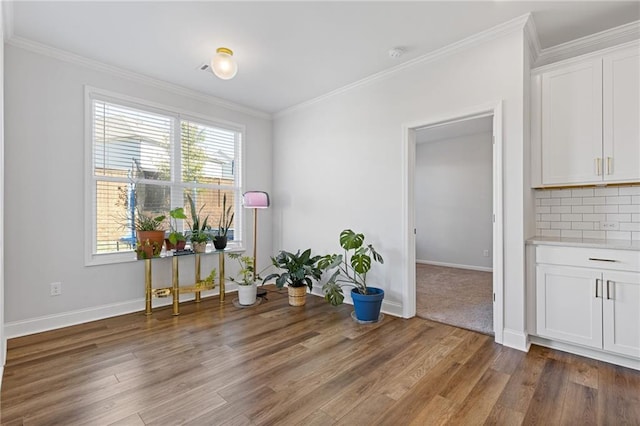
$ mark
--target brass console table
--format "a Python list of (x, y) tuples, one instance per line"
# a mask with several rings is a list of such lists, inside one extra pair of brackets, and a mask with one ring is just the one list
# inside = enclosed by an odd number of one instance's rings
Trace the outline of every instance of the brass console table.
[[(176, 316), (180, 314), (179, 310), (180, 294), (188, 294), (195, 293), (195, 303), (201, 302), (201, 292), (215, 288), (215, 283), (211, 283), (201, 280), (201, 255), (217, 254), (219, 261), (219, 295), (220, 303), (223, 304), (225, 300), (225, 252), (231, 252), (230, 248), (223, 250), (213, 250), (202, 253), (193, 253), (181, 255), (176, 255), (168, 254), (159, 258), (172, 258), (172, 287), (153, 288), (152, 277), (152, 259), (144, 259), (145, 267), (145, 315), (152, 315), (152, 297), (167, 297), (172, 294), (173, 300), (173, 315)], [(195, 284), (188, 286), (179, 286), (179, 258), (188, 257), (195, 257)]]

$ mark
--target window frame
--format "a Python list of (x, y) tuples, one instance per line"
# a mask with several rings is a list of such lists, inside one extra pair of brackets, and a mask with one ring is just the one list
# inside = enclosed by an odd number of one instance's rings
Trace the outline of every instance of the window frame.
[[(84, 89), (85, 107), (84, 115), (85, 123), (84, 148), (85, 152), (85, 173), (84, 177), (85, 195), (83, 204), (85, 212), (84, 241), (85, 266), (124, 263), (137, 261), (134, 250), (108, 253), (94, 253), (97, 235), (96, 219), (97, 211), (97, 199), (96, 183), (99, 179), (94, 174), (94, 114), (93, 101), (97, 100), (137, 109), (169, 117), (174, 120), (171, 144), (171, 180), (169, 184), (171, 191), (171, 208), (182, 207), (182, 203), (175, 190), (196, 187), (228, 190), (234, 192), (235, 201), (234, 240), (229, 242), (229, 247), (240, 250), (244, 249), (243, 239), (245, 219), (244, 210), (241, 203), (245, 178), (245, 157), (244, 153), (245, 133), (245, 126), (237, 123), (207, 117), (203, 115), (114, 92), (86, 85)], [(199, 184), (181, 182), (181, 157), (180, 138), (181, 138), (181, 121), (190, 121), (201, 125), (214, 127), (234, 132), (237, 157), (234, 161), (234, 178), (236, 182), (235, 186)]]

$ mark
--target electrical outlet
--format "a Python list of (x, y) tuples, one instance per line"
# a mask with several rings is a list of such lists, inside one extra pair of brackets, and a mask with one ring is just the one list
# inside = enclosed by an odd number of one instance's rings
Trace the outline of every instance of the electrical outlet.
[(58, 296), (62, 294), (62, 283), (60, 282), (54, 282), (50, 284), (50, 296)]
[(489, 257), (489, 250), (485, 249), (484, 251), (483, 249), (483, 256), (485, 257)]
[(602, 221), (604, 222), (600, 222), (600, 229), (603, 230), (618, 230), (619, 228), (619, 223), (617, 222), (606, 222)]

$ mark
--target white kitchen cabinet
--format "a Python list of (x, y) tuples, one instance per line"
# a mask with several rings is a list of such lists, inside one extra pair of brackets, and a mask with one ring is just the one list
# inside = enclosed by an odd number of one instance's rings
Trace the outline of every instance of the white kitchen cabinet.
[(536, 302), (535, 313), (536, 335), (550, 340), (580, 345), (640, 360), (640, 252), (631, 250), (594, 249), (556, 246), (537, 246), (536, 251)]
[(640, 182), (640, 44), (635, 42), (625, 46), (546, 66), (532, 71), (531, 146), (532, 186), (536, 187), (615, 183)]

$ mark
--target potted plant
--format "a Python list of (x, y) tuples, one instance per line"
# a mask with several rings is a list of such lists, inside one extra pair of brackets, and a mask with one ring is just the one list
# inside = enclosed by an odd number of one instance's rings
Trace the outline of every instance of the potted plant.
[(185, 215), (183, 207), (180, 207), (173, 209), (169, 212), (170, 218), (170, 232), (168, 236), (165, 240), (166, 250), (172, 250), (174, 249), (178, 251), (184, 250), (186, 242), (186, 238), (183, 233), (177, 231), (177, 219), (187, 219), (187, 216)]
[(238, 284), (238, 300), (239, 304), (244, 306), (253, 305), (256, 301), (257, 287), (255, 279), (257, 278), (254, 272), (253, 258), (236, 253), (229, 253), (229, 258), (237, 260), (240, 267), (240, 269), (236, 277), (229, 277), (229, 279)]
[(226, 192), (223, 197), (223, 203), (222, 212), (218, 223), (218, 227), (217, 234), (213, 238), (213, 244), (217, 250), (222, 250), (226, 247), (227, 243), (227, 237), (228, 231), (233, 221), (234, 217), (234, 213), (231, 211), (233, 207), (231, 204), (228, 208), (226, 205), (227, 199)]
[(337, 269), (323, 286), (323, 292), (327, 301), (334, 306), (341, 304), (344, 299), (343, 286), (353, 287), (351, 293), (356, 317), (359, 321), (368, 322), (374, 322), (378, 320), (381, 306), (385, 291), (379, 288), (367, 286), (366, 277), (372, 266), (372, 262), (384, 263), (383, 258), (371, 244), (365, 245), (365, 234), (355, 232), (350, 229), (341, 231), (339, 240), (341, 246), (344, 250), (344, 255), (340, 254), (325, 255), (318, 264), (323, 269)]
[(139, 258), (145, 259), (159, 256), (164, 242), (164, 236), (165, 232), (162, 228), (162, 224), (165, 218), (164, 214), (156, 217), (144, 214), (136, 209), (135, 221), (136, 237), (136, 252)]
[(189, 203), (191, 214), (190, 233), (190, 239), (194, 252), (201, 253), (205, 252), (207, 242), (209, 239), (209, 235), (207, 232), (208, 227), (207, 224), (208, 216), (203, 220), (201, 220), (200, 215), (205, 205), (202, 205), (200, 209), (196, 211), (195, 203), (190, 195), (187, 193), (187, 198)]
[(312, 290), (313, 280), (319, 280), (322, 274), (323, 267), (318, 266), (318, 262), (323, 256), (311, 256), (311, 249), (308, 249), (301, 253), (299, 249), (295, 254), (283, 250), (275, 257), (271, 257), (272, 265), (287, 272), (273, 273), (267, 276), (263, 281), (263, 283), (271, 279), (276, 278), (275, 284), (278, 288), (282, 288), (286, 283), (288, 288), (289, 302), (290, 306), (302, 306), (306, 304), (306, 295), (307, 289)]

